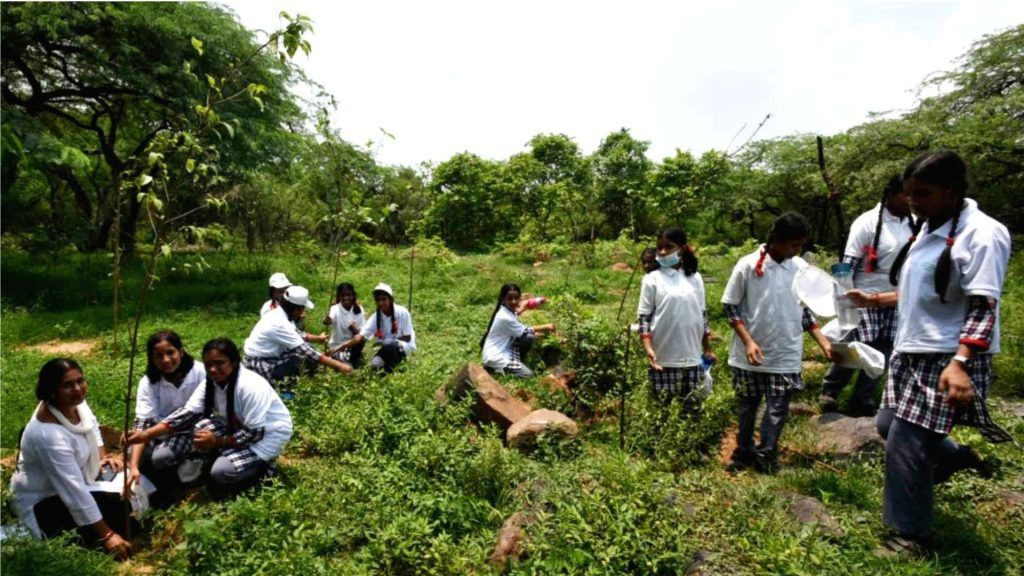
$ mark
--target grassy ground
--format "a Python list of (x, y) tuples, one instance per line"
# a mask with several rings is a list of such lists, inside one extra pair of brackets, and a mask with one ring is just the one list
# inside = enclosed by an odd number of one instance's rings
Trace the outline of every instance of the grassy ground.
[[(413, 313), (420, 348), (413, 360), (391, 377), (320, 375), (304, 382), (290, 406), (297, 428), (272, 486), (229, 503), (211, 503), (203, 496), (147, 517), (147, 532), (136, 541), (137, 557), (121, 570), (167, 573), (270, 574), (306, 573), (479, 574), (495, 572), (486, 562), (504, 520), (519, 510), (532, 514), (521, 561), (505, 568), (515, 573), (680, 574), (700, 555), (705, 574), (1020, 574), (1024, 569), (1024, 510), (1001, 504), (1003, 490), (1024, 490), (1024, 457), (1015, 447), (986, 445), (972, 429), (954, 433), (1001, 464), (993, 480), (964, 474), (938, 489), (939, 556), (925, 560), (886, 559), (873, 553), (882, 537), (880, 456), (840, 462), (813, 452), (814, 438), (806, 418), (793, 418), (783, 438), (786, 465), (777, 476), (725, 475), (718, 460), (718, 439), (731, 422), (732, 396), (725, 368), (715, 367), (716, 389), (699, 421), (665, 417), (648, 400), (638, 346), (630, 352), (626, 450), (619, 449), (618, 399), (598, 392), (623, 380), (611, 371), (626, 352), (616, 339), (615, 316), (630, 273), (610, 270), (610, 263), (633, 260), (637, 247), (602, 243), (592, 250), (508, 248), (500, 254), (456, 256), (430, 244), (417, 251)], [(7, 481), (18, 432), (34, 406), (32, 389), (39, 366), (51, 355), (38, 346), (75, 342), (93, 345), (92, 351), (78, 356), (90, 382), (90, 404), (102, 422), (120, 426), (128, 363), (125, 343), (113, 348), (107, 259), (56, 255), (40, 260), (6, 253), (2, 263), (2, 342), (0, 346), (4, 522), (11, 521)], [(478, 359), (477, 345), (502, 282), (511, 281), (553, 300), (532, 322), (555, 321), (567, 339), (544, 350), (576, 363), (589, 387), (575, 414), (583, 425), (575, 442), (544, 443), (530, 456), (503, 448), (496, 429), (469, 426), (466, 404), (437, 409), (431, 396), (464, 362)], [(142, 323), (142, 337), (159, 328), (175, 328), (193, 351), (213, 336), (230, 336), (240, 345), (256, 320), (270, 272), (280, 270), (311, 289), (316, 306), (311, 325), (326, 311), (331, 273), (329, 258), (297, 255), (204, 254), (209, 269), (196, 274), (199, 254), (174, 255), (174, 270), (163, 269)], [(55, 543), (14, 539), (1, 546), (4, 574), (110, 573), (118, 567), (102, 555)], [(391, 283), (401, 304), (408, 301), (408, 252), (354, 247), (342, 259), (338, 280), (352, 281), (367, 302), (370, 288), (379, 281)], [(1003, 308), (1004, 352), (998, 362), (996, 391), (1006, 397), (1022, 392), (1021, 345), (1024, 266), (1014, 258)], [(732, 265), (745, 248), (704, 247), (701, 253), (718, 353), (725, 360), (729, 331), (717, 303)], [(846, 533), (839, 538), (793, 522), (786, 511), (793, 492), (820, 498)], [(573, 407), (530, 382), (518, 385), (545, 405), (572, 411)], [(807, 370), (807, 400), (816, 397), (820, 384), (820, 366)], [(997, 417), (1024, 439), (1024, 421), (997, 409)], [(129, 312), (138, 286), (139, 264), (131, 264), (128, 276)], [(634, 314), (639, 275), (627, 300), (623, 321)]]

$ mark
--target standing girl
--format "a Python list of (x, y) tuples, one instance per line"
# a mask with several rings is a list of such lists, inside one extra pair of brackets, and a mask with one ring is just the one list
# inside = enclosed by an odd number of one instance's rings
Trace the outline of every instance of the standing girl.
[(157, 424), (146, 429), (133, 431), (126, 439), (128, 444), (142, 444), (175, 432), (191, 431), (193, 451), (209, 454), (213, 461), (210, 478), (214, 485), (235, 493), (252, 485), (272, 472), (275, 459), (281, 454), (292, 433), (292, 422), (290, 414), (274, 390), (262, 376), (242, 366), (238, 348), (230, 339), (218, 338), (208, 342), (202, 350), (207, 379), (196, 390), (186, 404)]
[[(146, 342), (147, 358), (146, 373), (139, 382), (136, 404), (135, 430), (143, 430), (151, 427), (185, 405), (194, 392), (205, 380), (206, 376), (204, 367), (201, 362), (197, 363), (184, 349), (179, 335), (172, 331), (157, 331)], [(164, 471), (175, 470), (191, 450), (191, 434), (185, 433), (166, 437), (131, 450), (129, 472), (130, 482), (137, 482), (143, 472), (152, 479), (159, 479)]]
[(336, 347), (332, 352), (339, 352), (363, 344), (368, 338), (374, 338), (379, 347), (370, 364), (373, 368), (382, 369), (389, 373), (410, 354), (416, 350), (416, 340), (410, 313), (406, 308), (395, 303), (392, 289), (388, 284), (380, 283), (374, 288), (373, 292), (377, 308), (374, 314), (358, 334)]
[(652, 394), (667, 402), (679, 397), (687, 408), (696, 408), (700, 396), (694, 392), (703, 389), (705, 373), (701, 366), (702, 354), (712, 361), (717, 358), (709, 345), (711, 332), (706, 310), (705, 290), (701, 275), (697, 272), (698, 262), (684, 230), (670, 227), (658, 235), (656, 261), (660, 269), (648, 273), (643, 278), (638, 309), (640, 337), (647, 355)]
[(535, 337), (539, 335), (544, 335), (555, 331), (555, 324), (546, 324), (528, 327), (519, 322), (518, 316), (530, 308), (530, 301), (521, 302), (521, 290), (517, 284), (509, 283), (501, 286), (498, 302), (493, 312), (486, 332), (479, 342), (484, 366), (492, 371), (508, 373), (521, 378), (530, 378), (534, 373), (525, 365), (524, 358), (532, 347)]
[(891, 272), (894, 286), (898, 279), (898, 292), (878, 293), (851, 291), (851, 300), (868, 307), (899, 306), (899, 320), (888, 379), (876, 423), (887, 443), (883, 507), (885, 523), (896, 533), (886, 546), (920, 556), (931, 546), (933, 530), (934, 484), (967, 467), (986, 468), (974, 449), (955, 443), (947, 436), (955, 423), (977, 426), (989, 442), (1009, 441), (1011, 437), (990, 420), (985, 401), (992, 374), (992, 356), (999, 351), (999, 304), (1010, 253), (1010, 237), (1006, 227), (979, 210), (975, 201), (966, 198), (968, 183), (966, 164), (950, 150), (923, 154), (909, 164), (902, 175), (912, 210), (919, 218), (919, 228), (899, 254)]
[(269, 277), (269, 298), (262, 306), (260, 312), (261, 317), (271, 310), (277, 308), (278, 304), (286, 289), (293, 285), (283, 272), (276, 272)]
[[(346, 341), (357, 335), (365, 322), (365, 314), (357, 299), (356, 291), (353, 285), (349, 283), (341, 283), (337, 286), (335, 302), (322, 322), (326, 326), (331, 326), (331, 332), (329, 346), (332, 351)], [(361, 342), (357, 345), (332, 353), (332, 357), (340, 361), (348, 363), (355, 368), (362, 364), (362, 354), (365, 343)]]
[[(881, 202), (872, 209), (859, 216), (852, 225), (844, 254), (844, 261), (850, 264), (854, 272), (853, 279), (854, 287), (868, 293), (890, 292), (889, 274), (898, 252), (913, 234), (907, 193), (903, 189), (903, 181), (901, 175), (894, 175), (883, 190)], [(856, 341), (864, 343), (882, 352), (886, 359), (891, 355), (896, 329), (896, 307), (881, 308), (862, 308), (858, 310), (859, 324), (854, 334)], [(880, 378), (870, 378), (861, 370), (852, 396), (849, 413), (854, 416), (872, 416), (876, 413), (875, 396)], [(832, 364), (823, 381), (823, 392), (819, 401), (823, 412), (836, 411), (838, 395), (854, 374), (854, 369)]]
[[(739, 425), (737, 443), (727, 470), (738, 471), (755, 464), (759, 470), (771, 473), (778, 468), (778, 442), (788, 414), (790, 394), (803, 388), (801, 372), (803, 349), (802, 332), (809, 331), (827, 357), (831, 357), (831, 345), (821, 332), (810, 310), (801, 306), (792, 288), (797, 271), (808, 265), (798, 254), (810, 235), (810, 225), (802, 215), (791, 211), (776, 219), (769, 233), (768, 241), (752, 253), (741, 258), (735, 266), (722, 298), (726, 314), (735, 332), (729, 358), (737, 400)], [(766, 410), (760, 426), (760, 442), (755, 448), (753, 434), (757, 410), (763, 396), (766, 400)]]

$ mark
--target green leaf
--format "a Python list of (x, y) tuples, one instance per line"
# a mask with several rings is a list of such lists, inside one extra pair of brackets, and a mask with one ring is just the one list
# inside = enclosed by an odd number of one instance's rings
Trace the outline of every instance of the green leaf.
[(193, 36), (191, 39), (191, 43), (193, 47), (201, 57), (203, 54), (203, 42)]
[(149, 185), (153, 179), (151, 175), (145, 174), (140, 174), (136, 181), (137, 184), (140, 188)]
[(161, 252), (164, 257), (169, 257), (171, 254), (171, 248), (168, 244), (163, 244), (161, 247)]
[(192, 158), (190, 158), (186, 160), (185, 166), (186, 170), (188, 173), (192, 173), (194, 171), (195, 167), (195, 160)]
[(222, 121), (221, 125), (228, 131), (229, 135), (230, 138), (234, 138), (235, 134), (234, 127), (230, 124)]
[(264, 104), (262, 100), (258, 97), (257, 96), (253, 96), (252, 98), (256, 103), (261, 111), (265, 110), (264, 109)]
[(216, 79), (212, 76), (210, 74), (206, 74), (206, 78), (209, 86), (212, 88), (216, 88), (217, 84)]
[(151, 167), (163, 158), (163, 154), (155, 152), (150, 152), (147, 159), (148, 165)]

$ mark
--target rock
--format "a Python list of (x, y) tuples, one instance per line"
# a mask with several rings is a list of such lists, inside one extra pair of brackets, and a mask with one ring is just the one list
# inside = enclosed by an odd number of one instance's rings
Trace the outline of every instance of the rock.
[(704, 566), (711, 554), (711, 553), (705, 550), (698, 550), (695, 554), (693, 559), (684, 572), (685, 576), (700, 576), (709, 573), (704, 570)]
[(507, 442), (509, 447), (525, 450), (531, 449), (536, 446), (538, 436), (543, 433), (556, 433), (564, 437), (572, 437), (578, 433), (578, 427), (575, 422), (565, 415), (556, 411), (545, 409), (541, 409), (532, 412), (512, 425), (507, 432)]
[(1005, 489), (999, 491), (998, 496), (1001, 505), (1008, 510), (1019, 510), (1024, 509), (1024, 492), (1022, 492)]
[(612, 271), (623, 272), (628, 272), (632, 271), (632, 267), (628, 263), (624, 262), (616, 262), (608, 268)]
[(516, 512), (505, 521), (499, 532), (497, 541), (488, 562), (496, 568), (502, 568), (509, 560), (518, 561), (522, 552), (520, 544), (523, 538), (523, 528), (532, 521), (531, 517), (522, 512)]
[(824, 505), (817, 498), (801, 495), (795, 495), (789, 509), (790, 514), (802, 524), (814, 524), (819, 532), (825, 535), (837, 538), (842, 537), (845, 533), (841, 526), (828, 512)]
[(837, 456), (851, 456), (860, 452), (884, 450), (884, 441), (878, 433), (875, 425), (874, 418), (870, 417), (851, 418), (838, 413), (828, 413), (811, 419), (815, 427), (815, 434), (818, 439), (817, 446), (818, 451), (832, 453)]
[(121, 442), (122, 430), (110, 426), (104, 425), (100, 425), (100, 431), (104, 446), (109, 451), (117, 451), (121, 449)]
[(560, 367), (541, 378), (540, 384), (550, 392), (563, 394), (570, 401), (573, 397), (573, 389), (575, 388), (577, 375), (575, 371), (571, 370), (565, 370)]
[(543, 265), (543, 262), (539, 261), (537, 261), (533, 263), (533, 267), (537, 268)]
[(790, 404), (789, 411), (790, 416), (814, 416), (818, 414), (817, 408), (809, 404), (796, 402)]
[(472, 392), (475, 398), (473, 412), (475, 419), (480, 422), (496, 424), (505, 432), (512, 424), (528, 416), (531, 411), (531, 406), (511, 396), (480, 364), (468, 363), (451, 379), (447, 387), (447, 391), (453, 399), (457, 400)]

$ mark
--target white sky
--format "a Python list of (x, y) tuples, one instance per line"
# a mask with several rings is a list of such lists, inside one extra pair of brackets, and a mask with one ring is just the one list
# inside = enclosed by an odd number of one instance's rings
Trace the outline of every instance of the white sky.
[[(698, 154), (709, 149), (724, 149), (744, 123), (747, 127), (732, 145), (737, 148), (768, 112), (773, 115), (756, 138), (767, 138), (800, 132), (836, 134), (866, 120), (870, 112), (910, 109), (915, 101), (914, 90), (927, 74), (953, 67), (952, 61), (983, 35), (1024, 22), (1024, 1), (973, 0), (942, 2), (833, 2), (820, 0), (683, 2), (483, 1), (311, 1), (233, 0), (225, 2), (249, 29), (275, 30), (280, 10), (307, 15), (314, 21), (311, 56), (297, 59), (304, 71), (338, 99), (333, 123), (345, 139), (362, 146), (372, 139), (378, 162), (416, 166), (422, 161), (440, 162), (463, 150), (491, 159), (505, 159), (518, 152), (538, 133), (565, 133), (589, 155), (607, 134), (626, 126), (635, 138), (651, 141), (649, 156), (658, 162), (678, 148)], [(394, 135), (394, 140), (381, 138), (380, 128)]]

